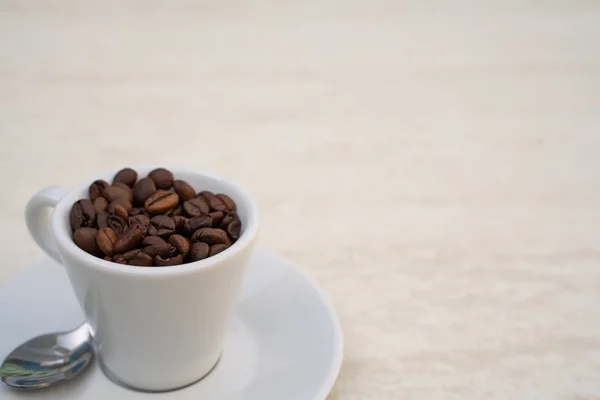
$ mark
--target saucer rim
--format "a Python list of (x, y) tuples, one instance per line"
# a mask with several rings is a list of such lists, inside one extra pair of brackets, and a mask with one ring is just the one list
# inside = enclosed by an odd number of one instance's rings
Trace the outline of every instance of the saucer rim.
[(317, 284), (316, 280), (311, 277), (305, 272), (296, 266), (294, 262), (279, 252), (267, 249), (257, 246), (256, 250), (274, 255), (282, 260), (287, 266), (291, 270), (306, 281), (315, 291), (320, 298), (326, 309), (329, 315), (333, 325), (335, 347), (333, 357), (333, 361), (328, 374), (314, 400), (326, 400), (331, 393), (339, 376), (343, 362), (344, 352), (344, 336), (341, 321), (337, 312), (329, 295)]

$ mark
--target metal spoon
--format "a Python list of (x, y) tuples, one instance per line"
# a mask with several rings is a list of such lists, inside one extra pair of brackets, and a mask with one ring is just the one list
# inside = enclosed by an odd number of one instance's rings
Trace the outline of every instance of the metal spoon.
[(0, 377), (5, 384), (20, 389), (38, 389), (51, 386), (62, 381), (73, 379), (86, 369), (93, 357), (92, 337), (87, 323), (84, 323), (73, 330), (65, 332), (60, 332), (41, 335), (29, 340), (18, 347), (5, 359), (0, 367)]

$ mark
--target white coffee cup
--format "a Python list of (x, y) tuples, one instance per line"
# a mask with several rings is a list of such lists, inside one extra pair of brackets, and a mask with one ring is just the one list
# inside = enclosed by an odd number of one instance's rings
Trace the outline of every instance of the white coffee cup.
[[(186, 386), (204, 377), (216, 366), (222, 352), (226, 329), (234, 311), (248, 261), (256, 241), (259, 223), (257, 207), (247, 192), (236, 184), (216, 176), (184, 167), (163, 166), (173, 172), (175, 179), (187, 180), (197, 192), (205, 190), (229, 195), (236, 203), (242, 226), (240, 237), (231, 247), (218, 254), (200, 261), (168, 267), (142, 267), (117, 264), (86, 253), (73, 242), (69, 219), (69, 214), (74, 201), (89, 197), (88, 188), (95, 179), (103, 179), (110, 183), (116, 171), (99, 175), (70, 190), (54, 187), (46, 188), (33, 196), (26, 207), (26, 223), (33, 237), (45, 252), (63, 264), (75, 293), (93, 333), (97, 357), (107, 375), (122, 384), (136, 389), (148, 391), (166, 391)], [(133, 167), (143, 178), (153, 169), (160, 166)]]

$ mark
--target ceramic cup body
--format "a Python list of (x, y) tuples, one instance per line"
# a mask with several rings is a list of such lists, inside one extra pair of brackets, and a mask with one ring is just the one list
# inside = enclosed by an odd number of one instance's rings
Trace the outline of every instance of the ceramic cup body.
[[(221, 353), (227, 326), (232, 316), (248, 262), (258, 234), (258, 213), (254, 202), (242, 188), (230, 181), (185, 167), (164, 166), (172, 171), (176, 179), (186, 180), (198, 191), (206, 190), (228, 194), (236, 203), (242, 226), (240, 238), (229, 248), (214, 256), (197, 262), (168, 267), (140, 267), (116, 264), (87, 254), (74, 244), (69, 223), (69, 213), (74, 201), (88, 197), (89, 184), (95, 179), (104, 179), (110, 183), (116, 171), (98, 176), (73, 189), (47, 188), (33, 196), (26, 208), (27, 224), (35, 240), (48, 254), (61, 262), (67, 273), (74, 291), (93, 333), (97, 355), (107, 375), (123, 384), (139, 390), (152, 391), (171, 390), (191, 384), (208, 374), (217, 363)], [(156, 166), (133, 167), (142, 178)], [(48, 210), (54, 208), (50, 216)]]

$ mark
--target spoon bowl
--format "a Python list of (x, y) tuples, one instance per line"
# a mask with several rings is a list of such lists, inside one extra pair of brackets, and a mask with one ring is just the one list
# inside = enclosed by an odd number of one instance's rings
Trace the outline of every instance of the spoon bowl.
[(86, 322), (71, 331), (46, 334), (35, 337), (20, 345), (7, 356), (0, 367), (0, 379), (9, 386), (20, 389), (39, 389), (51, 386), (60, 382), (70, 380), (76, 377), (84, 371), (93, 359), (92, 335)]

